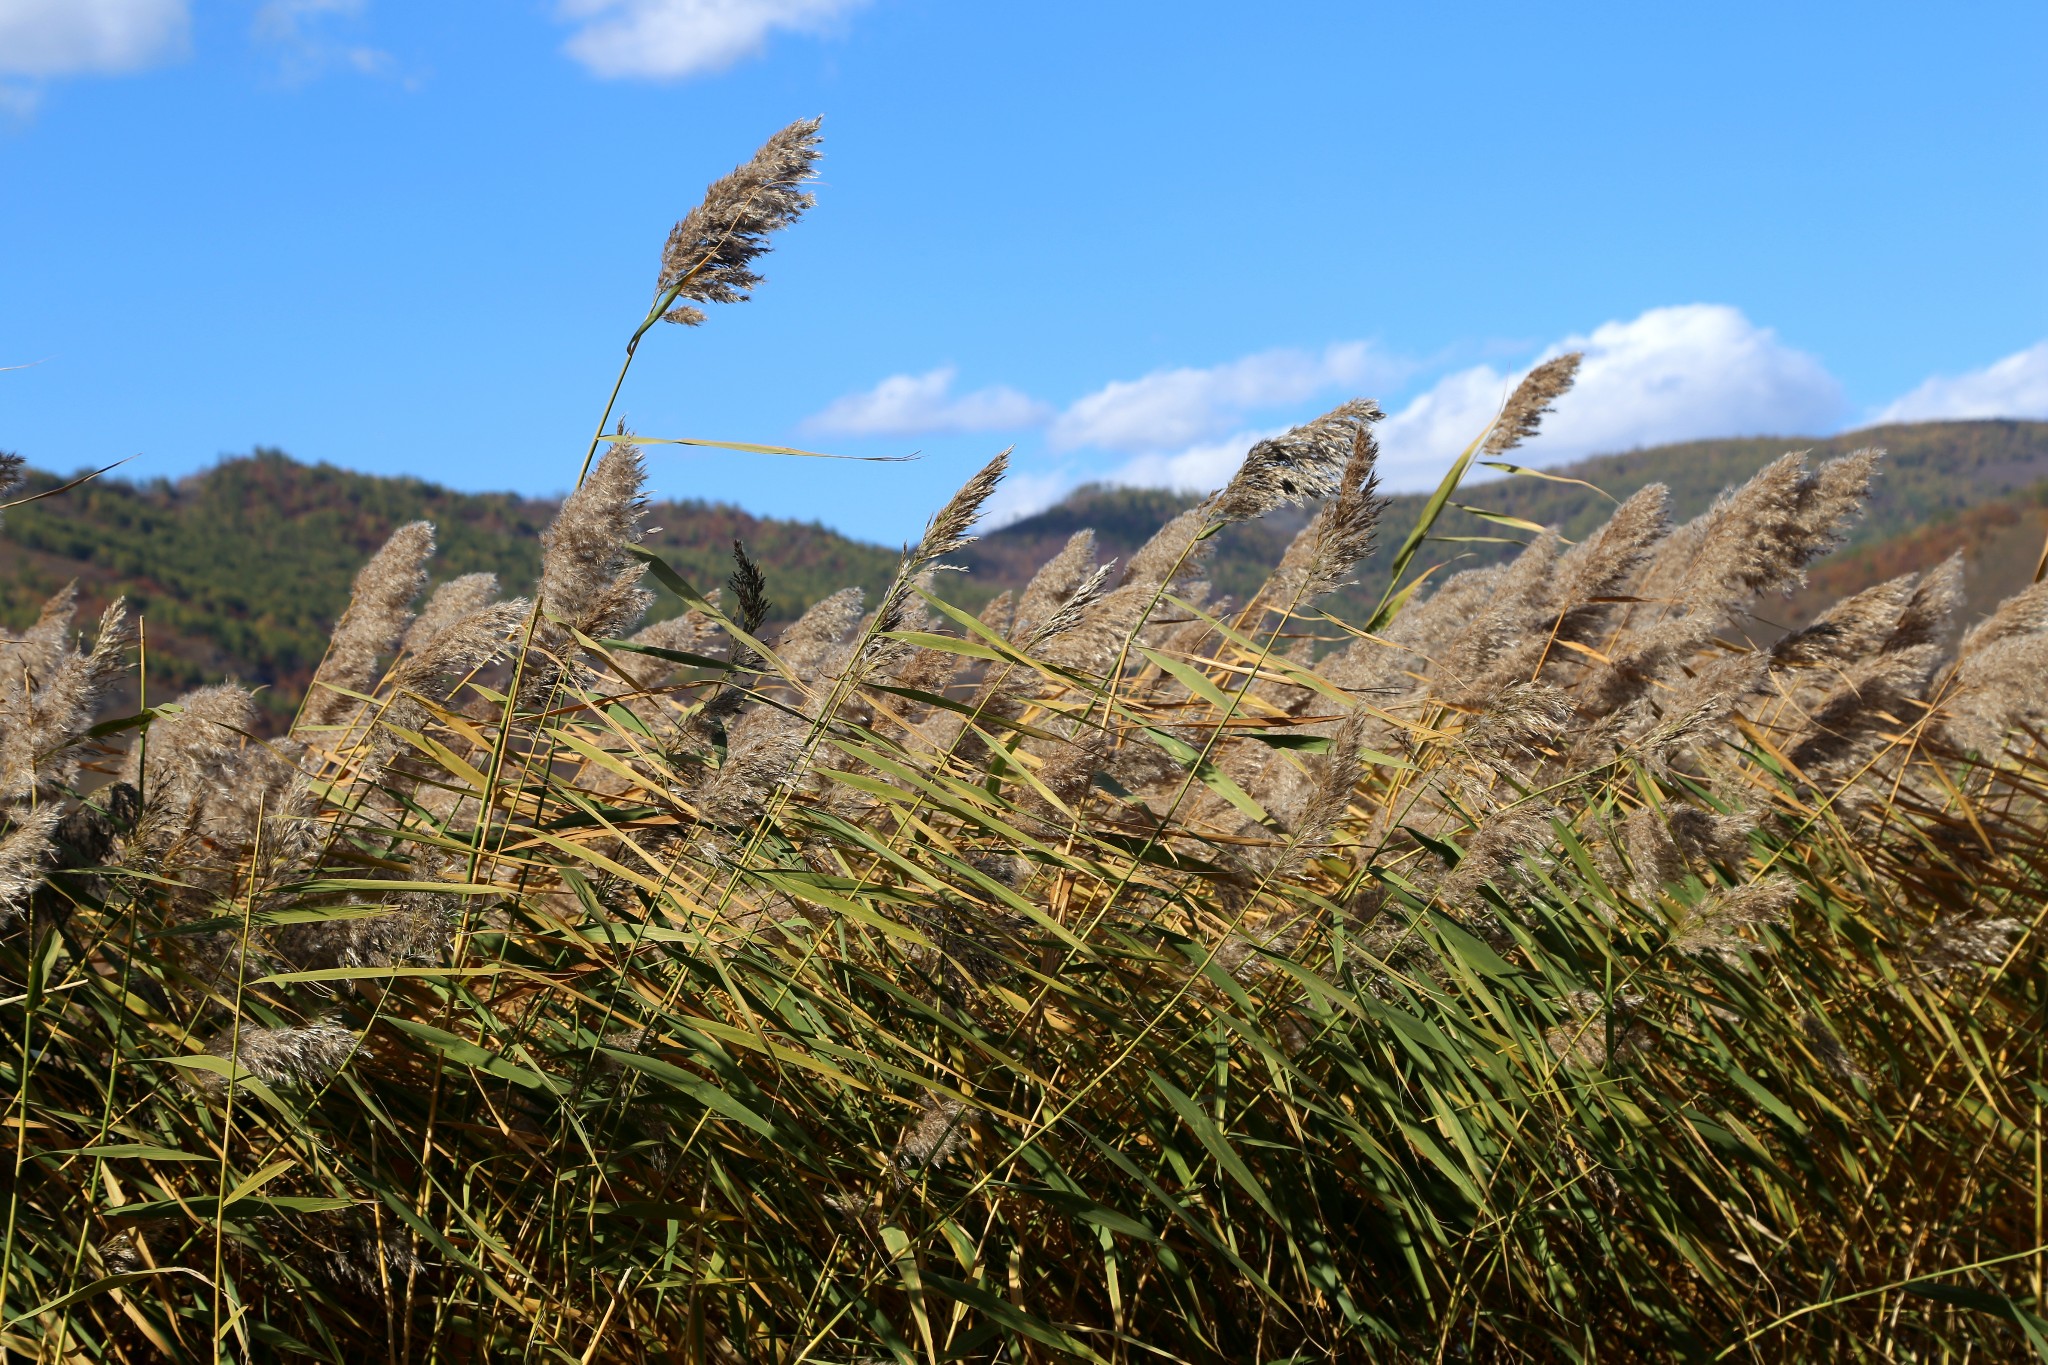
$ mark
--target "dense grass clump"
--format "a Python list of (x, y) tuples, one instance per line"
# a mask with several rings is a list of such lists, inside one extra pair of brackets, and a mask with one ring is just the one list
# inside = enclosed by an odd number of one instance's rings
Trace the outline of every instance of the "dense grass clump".
[[(1653, 486), (1572, 545), (1547, 532), (1509, 563), (1442, 578), (1429, 535), (1475, 456), (1505, 454), (1571, 380), (1569, 357), (1534, 374), (1383, 555), (1391, 592), (1361, 621), (1320, 608), (1374, 550), (1374, 405), (1361, 399), (1249, 451), (1237, 476), (1115, 566), (1081, 532), (1018, 593), (971, 613), (948, 604), (939, 576), (1004, 471), (999, 457), (940, 511), (878, 596), (839, 592), (766, 641), (767, 584), (745, 555), (714, 597), (641, 548), (640, 451), (618, 431), (544, 534), (535, 596), (506, 601), (488, 575), (452, 578), (417, 609), (433, 528), (406, 525), (364, 569), (290, 734), (261, 742), (249, 693), (221, 684), (94, 726), (130, 643), (117, 614), (80, 650), (61, 599), (10, 650), (0, 689), (0, 904), (10, 1171), (0, 1332), (24, 1359), (640, 1360), (2001, 1359), (2044, 1354), (2042, 1090), (2048, 585), (2037, 583), (1955, 638), (1959, 567), (1883, 583), (1765, 646), (1746, 636), (1752, 606), (1798, 583), (1855, 518), (1878, 456), (1780, 460), (1678, 527)], [(677, 226), (641, 335), (755, 284), (748, 263), (801, 208), (815, 128), (799, 124)], [(1221, 530), (1306, 501), (1320, 508), (1247, 600), (1212, 598), (1201, 565)], [(657, 591), (685, 610), (639, 629)]]

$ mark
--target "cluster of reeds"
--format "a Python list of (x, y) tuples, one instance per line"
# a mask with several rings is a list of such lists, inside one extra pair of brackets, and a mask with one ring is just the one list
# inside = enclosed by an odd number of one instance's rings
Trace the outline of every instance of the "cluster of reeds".
[[(1376, 406), (1360, 400), (1250, 450), (1234, 479), (1118, 566), (1078, 535), (1021, 590), (972, 615), (946, 602), (941, 576), (1004, 470), (999, 457), (936, 514), (879, 600), (839, 592), (767, 641), (768, 584), (741, 552), (723, 594), (703, 594), (638, 547), (642, 455), (620, 431), (559, 511), (531, 599), (504, 599), (488, 575), (430, 581), (432, 528), (404, 526), (366, 567), (291, 734), (259, 741), (248, 692), (223, 684), (98, 725), (94, 706), (131, 643), (118, 609), (78, 648), (65, 597), (4, 648), (0, 964), (11, 1149), (0, 1334), (23, 1359), (1107, 1360), (2008, 1358), (2048, 1349), (2043, 1318), (2043, 1003), (2048, 585), (2034, 585), (1954, 641), (1959, 566), (1882, 584), (1792, 634), (1765, 631), (1756, 612), (1841, 537), (1878, 466), (1875, 452), (1812, 469), (1790, 454), (1683, 526), (1647, 488), (1578, 545), (1542, 533), (1509, 565), (1444, 576), (1428, 533), (1474, 457), (1512, 448), (1573, 377), (1567, 356), (1532, 373), (1392, 552), (1395, 587), (1371, 621), (1340, 622), (1317, 607), (1373, 548)], [(646, 323), (743, 296), (768, 234), (801, 212), (816, 125), (795, 125), (677, 226)], [(1309, 500), (1321, 508), (1251, 601), (1215, 600), (1201, 574), (1220, 528)], [(655, 591), (688, 610), (635, 633)]]

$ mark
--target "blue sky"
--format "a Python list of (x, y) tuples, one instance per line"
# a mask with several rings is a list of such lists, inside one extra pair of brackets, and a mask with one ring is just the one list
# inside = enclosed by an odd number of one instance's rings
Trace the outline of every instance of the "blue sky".
[(654, 486), (899, 542), (990, 453), (1016, 444), (1009, 516), (1093, 477), (1196, 487), (1220, 477), (1249, 440), (1363, 393), (1383, 400), (1389, 485), (1429, 483), (1529, 363), (1566, 345), (1590, 350), (1582, 383), (1526, 454), (1531, 463), (1692, 435), (1825, 433), (1892, 416), (2048, 416), (2048, 13), (2044, 5), (996, 5), (874, 0), (0, 0), (0, 367), (0, 442), (60, 471), (137, 455), (124, 472), (179, 475), (260, 443), (367, 471), (414, 473), (466, 489), (559, 490), (572, 479), (626, 337), (647, 302), (662, 236), (712, 179), (792, 117), (824, 114), (827, 153), (817, 209), (778, 243), (757, 298), (695, 329), (661, 328), (643, 348), (620, 409), (642, 433), (775, 442), (856, 454), (922, 452), (915, 465), (849, 464), (664, 450), (653, 456)]

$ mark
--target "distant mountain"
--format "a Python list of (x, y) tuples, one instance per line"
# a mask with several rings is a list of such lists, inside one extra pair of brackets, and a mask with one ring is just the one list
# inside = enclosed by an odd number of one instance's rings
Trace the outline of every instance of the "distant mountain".
[[(1721, 490), (1740, 483), (1787, 450), (1806, 450), (1812, 463), (1874, 445), (1887, 452), (1865, 515), (1851, 533), (1850, 547), (1867, 546), (1953, 519), (1971, 509), (2031, 498), (2034, 486), (2048, 480), (2048, 422), (1988, 420), (1889, 425), (1826, 438), (1756, 438), (1689, 442), (1588, 459), (1543, 471), (1554, 477), (1496, 476), (1464, 485), (1456, 501), (1580, 537), (1604, 521), (1615, 502), (1601, 492), (1557, 479), (1578, 479), (1619, 500), (1656, 481), (1671, 488), (1673, 516), (1684, 520), (1705, 509)], [(1093, 526), (1103, 554), (1123, 557), (1194, 498), (1159, 491), (1092, 486), (1078, 490), (1063, 503), (990, 534), (960, 557), (992, 582), (1013, 583), (1058, 549), (1073, 530)], [(1240, 598), (1255, 589), (1309, 513), (1293, 510), (1220, 535), (1210, 577), (1218, 590)], [(1418, 564), (1445, 563), (1444, 572), (1487, 564), (1516, 553), (1529, 534), (1461, 511), (1450, 511), (1434, 527), (1440, 542), (1427, 548)], [(1358, 583), (1329, 604), (1335, 615), (1354, 617), (1370, 610), (1384, 587), (1385, 553), (1361, 566)], [(1382, 545), (1397, 544), (1420, 515), (1429, 495), (1418, 493), (1391, 497), (1380, 518)], [(1879, 555), (1855, 563), (1892, 562)]]
[[(0, 525), (0, 618), (17, 630), (32, 620), (42, 601), (76, 577), (89, 612), (125, 593), (146, 618), (152, 698), (229, 676), (263, 686), (274, 715), (287, 713), (316, 665), (356, 570), (399, 523), (425, 518), (439, 528), (435, 576), (496, 571), (510, 592), (526, 592), (538, 567), (539, 537), (557, 504), (508, 494), (464, 494), (416, 479), (367, 476), (262, 450), (174, 482), (104, 479), (11, 510)], [(1618, 499), (1655, 480), (1671, 486), (1675, 515), (1687, 517), (1788, 449), (1808, 449), (1816, 461), (1870, 444), (1889, 451), (1869, 509), (1845, 550), (1815, 569), (1813, 589), (1785, 607), (1786, 621), (1887, 575), (1929, 566), (1959, 548), (1969, 557), (1972, 607), (1995, 601), (2030, 577), (2048, 526), (2048, 422), (1976, 421), (1887, 426), (1830, 438), (1697, 441), (1584, 460), (1548, 473), (1587, 482)], [(818, 598), (849, 584), (879, 590), (897, 562), (897, 550), (855, 541), (820, 525), (757, 517), (731, 506), (692, 501), (655, 504), (649, 541), (702, 590), (724, 581), (735, 538), (766, 568), (774, 620), (788, 620)], [(944, 585), (952, 599), (975, 608), (1001, 589), (1018, 586), (1077, 529), (1094, 528), (1102, 555), (1124, 558), (1193, 498), (1163, 491), (1090, 487), (949, 557), (971, 570)], [(1506, 476), (1466, 486), (1459, 501), (1579, 536), (1596, 526), (1613, 504), (1599, 492), (1549, 479)], [(1259, 585), (1309, 513), (1296, 509), (1222, 534), (1209, 574), (1218, 591), (1242, 599)], [(1460, 511), (1445, 516), (1422, 562), (1464, 568), (1514, 553), (1525, 534)], [(1383, 551), (1330, 606), (1341, 615), (1363, 616), (1383, 588)], [(1411, 493), (1391, 499), (1381, 518), (1383, 545), (1399, 541), (1426, 500)], [(60, 480), (37, 472), (27, 492), (49, 490)], [(664, 598), (655, 615), (677, 609)]]
[[(112, 596), (126, 595), (144, 618), (153, 698), (226, 677), (269, 687), (261, 696), (275, 714), (288, 713), (316, 667), (358, 569), (398, 524), (425, 518), (438, 527), (434, 581), (477, 570), (497, 572), (509, 593), (527, 592), (538, 570), (540, 533), (555, 513), (557, 502), (505, 494), (464, 494), (416, 479), (369, 476), (326, 465), (304, 465), (274, 450), (260, 450), (174, 482), (102, 479), (9, 511), (0, 525), (0, 615), (15, 629), (33, 620), (40, 603), (76, 577), (87, 609), (96, 613)], [(647, 524), (662, 530), (648, 539), (679, 571), (708, 592), (728, 575), (735, 538), (769, 568), (770, 595), (778, 616), (791, 617), (820, 596), (852, 583), (878, 590), (898, 562), (896, 552), (843, 537), (820, 525), (755, 517), (734, 507), (695, 501), (653, 504)], [(52, 488), (61, 480), (37, 471), (22, 496)], [(653, 614), (672, 614), (678, 605), (664, 596)]]

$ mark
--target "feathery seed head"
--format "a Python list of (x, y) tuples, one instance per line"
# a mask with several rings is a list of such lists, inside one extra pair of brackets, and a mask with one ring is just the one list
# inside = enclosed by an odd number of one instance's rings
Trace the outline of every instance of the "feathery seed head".
[(334, 630), (328, 652), (317, 672), (300, 720), (300, 727), (333, 724), (359, 704), (336, 687), (365, 693), (376, 683), (378, 660), (397, 651), (413, 619), (408, 608), (424, 586), (428, 562), (434, 550), (434, 529), (430, 523), (419, 521), (400, 526), (357, 575), (349, 605)]
[(1742, 814), (1715, 814), (1691, 805), (1675, 804), (1667, 809), (1668, 828), (1678, 848), (1686, 857), (1733, 869), (1740, 866), (1749, 853), (1750, 838), (1756, 827), (1754, 820)]
[(1293, 823), (1292, 837), (1265, 869), (1269, 876), (1281, 876), (1327, 850), (1332, 834), (1345, 813), (1365, 769), (1361, 752), (1372, 717), (1360, 708), (1348, 714), (1338, 726), (1327, 752), (1312, 756), (1305, 764), (1309, 771), (1308, 789)]
[(2048, 632), (2048, 578), (2027, 587), (2007, 598), (1988, 616), (1965, 632), (1957, 651), (1958, 659), (1966, 659), (1989, 646), (2014, 638)]
[(1658, 543), (1670, 531), (1668, 487), (1658, 482), (1645, 486), (1618, 506), (1605, 525), (1595, 534), (1568, 550), (1560, 559), (1557, 570), (1559, 604), (1570, 611), (1594, 604), (1593, 599), (1613, 595), (1649, 558)]
[(1101, 599), (1116, 561), (1112, 559), (1097, 566), (1077, 585), (1069, 596), (1031, 633), (1030, 644), (1037, 645), (1063, 634), (1079, 625), (1085, 617), (1089, 608)]
[[(336, 1022), (320, 1019), (307, 1025), (240, 1029), (237, 1035), (219, 1037), (208, 1050), (215, 1056), (226, 1058), (232, 1049), (234, 1063), (266, 1085), (318, 1087), (332, 1078), (354, 1052), (360, 1035)], [(207, 1090), (223, 1089), (224, 1080), (211, 1072), (193, 1072), (193, 1078)]]
[(897, 1145), (893, 1160), (901, 1171), (942, 1165), (969, 1137), (969, 1128), (962, 1103), (956, 1099), (927, 1094), (919, 1118), (904, 1132)]
[(566, 621), (580, 622), (632, 562), (626, 548), (637, 540), (645, 505), (642, 490), (645, 474), (639, 447), (622, 429), (582, 485), (567, 497), (542, 538), (543, 556), (539, 593), (542, 609)]
[(224, 684), (199, 688), (179, 698), (176, 711), (163, 707), (149, 725), (147, 745), (130, 748), (121, 779), (145, 792), (151, 801), (165, 800), (185, 808), (198, 805), (220, 787), (233, 784), (248, 735), (257, 721), (254, 697), (240, 685)]
[(402, 647), (405, 653), (416, 654), (429, 645), (445, 629), (495, 600), (500, 589), (496, 574), (486, 572), (462, 575), (441, 584), (430, 597), (404, 638)]
[(1924, 574), (1903, 609), (1885, 648), (1892, 653), (1935, 646), (1946, 636), (1963, 601), (1964, 560), (1960, 551)]
[(1569, 695), (1546, 683), (1521, 681), (1506, 684), (1486, 702), (1486, 708), (1461, 729), (1456, 747), (1472, 757), (1500, 767), (1512, 767), (1539, 759), (1545, 750), (1560, 747), (1575, 713)]
[(814, 603), (802, 616), (783, 631), (775, 646), (777, 655), (798, 681), (809, 681), (824, 672), (824, 664), (862, 617), (865, 593), (857, 586), (838, 591)]
[(1806, 471), (1802, 452), (1791, 452), (1766, 466), (1740, 488), (1721, 497), (1697, 522), (1691, 533), (1673, 533), (1646, 575), (1644, 595), (1677, 598), (1681, 615), (1695, 622), (1701, 641), (1721, 622), (1747, 610), (1761, 592), (1795, 586), (1810, 563), (1836, 547), (1860, 508), (1881, 451), (1863, 450), (1830, 462), (1814, 473)]
[(1368, 421), (1361, 421), (1353, 427), (1351, 453), (1340, 476), (1336, 496), (1318, 514), (1314, 526), (1314, 537), (1300, 592), (1304, 601), (1313, 601), (1350, 581), (1346, 575), (1371, 551), (1373, 533), (1383, 501), (1376, 496), (1377, 443)]
[(2014, 944), (2027, 933), (2029, 926), (2020, 919), (2001, 917), (1981, 920), (1944, 919), (1926, 933), (1920, 943), (1916, 944), (1915, 961), (1940, 980), (1962, 973), (2000, 965), (2012, 951)]
[(976, 539), (968, 533), (980, 516), (982, 507), (1007, 472), (1009, 452), (1005, 449), (967, 481), (930, 521), (912, 557), (916, 572), (931, 566), (939, 559)]
[(698, 611), (692, 610), (677, 616), (662, 619), (643, 628), (631, 638), (631, 643), (682, 653), (700, 653), (713, 637), (716, 629), (709, 617)]
[(1084, 530), (1073, 533), (1059, 552), (1041, 566), (1029, 581), (1018, 600), (1013, 629), (1022, 637), (1058, 609), (1094, 569), (1095, 537), (1093, 530)]
[(771, 604), (767, 596), (765, 578), (758, 564), (749, 557), (741, 541), (733, 540), (733, 555), (735, 569), (727, 581), (735, 602), (734, 622), (747, 634), (755, 634), (768, 616)]
[[(0, 801), (17, 802), (51, 800), (69, 786), (79, 767), (76, 749), (86, 741), (100, 701), (126, 666), (124, 651), (135, 639), (125, 601), (118, 598), (104, 610), (94, 645), (89, 654), (56, 647), (41, 677), (19, 671), (21, 659), (0, 661)], [(68, 626), (70, 605), (67, 597), (61, 616)], [(38, 649), (32, 641), (21, 649), (32, 656)]]
[(1338, 490), (1344, 467), (1356, 448), (1358, 433), (1384, 415), (1374, 401), (1358, 398), (1282, 435), (1255, 443), (1228, 484), (1211, 501), (1207, 510), (1213, 523), (1226, 524), (1255, 519), (1287, 503), (1299, 504), (1326, 497)]
[(1627, 851), (1635, 874), (1633, 888), (1636, 899), (1647, 904), (1655, 904), (1663, 887), (1682, 879), (1685, 869), (1680, 852), (1665, 824), (1664, 818), (1654, 809), (1644, 806), (1632, 811), (1621, 823), (1621, 842)]
[(1735, 929), (1747, 925), (1783, 923), (1787, 911), (1798, 899), (1797, 885), (1787, 878), (1774, 877), (1755, 883), (1717, 889), (1695, 907), (1673, 943), (1680, 952), (1728, 955), (1745, 953), (1755, 946), (1736, 936)]
[(52, 675), (69, 653), (78, 597), (78, 584), (74, 578), (43, 604), (34, 623), (0, 655), (1, 664), (10, 685), (25, 674), (39, 686)]
[(584, 635), (600, 640), (623, 636), (637, 626), (654, 599), (652, 592), (640, 586), (648, 570), (644, 563), (633, 563), (620, 570), (586, 607), (583, 614), (572, 623)]
[[(744, 302), (761, 279), (752, 262), (770, 249), (771, 234), (794, 223), (816, 200), (801, 186), (815, 178), (820, 119), (797, 120), (772, 136), (749, 161), (709, 186), (702, 201), (674, 226), (664, 246), (655, 294), (657, 306), (680, 297), (715, 304)], [(702, 323), (706, 315), (696, 308), (681, 304), (665, 311), (663, 320), (690, 325)]]
[(397, 671), (397, 684), (402, 690), (419, 691), (466, 673), (506, 654), (513, 634), (526, 617), (530, 604), (521, 598), (483, 605), (447, 625)]
[(1518, 446), (1538, 431), (1543, 416), (1553, 410), (1551, 405), (1571, 389), (1583, 357), (1582, 353), (1571, 352), (1541, 363), (1527, 374), (1507, 401), (1484, 442), (1483, 453), (1489, 457), (1497, 457)]
[(42, 882), (53, 850), (52, 837), (63, 815), (63, 809), (53, 802), (29, 808), (16, 808), (8, 813), (9, 830), (0, 840), (0, 929), (7, 927), (19, 914), (29, 897)]
[(1464, 841), (1465, 856), (1441, 883), (1440, 892), (1451, 904), (1473, 904), (1484, 885), (1510, 881), (1523, 857), (1546, 854), (1555, 840), (1554, 823), (1562, 814), (1553, 808), (1532, 802), (1505, 807), (1486, 816)]
[(1774, 643), (1770, 652), (1775, 666), (1798, 667), (1852, 661), (1876, 652), (1897, 628), (1903, 612), (1916, 593), (1918, 574), (1907, 574), (1841, 599), (1806, 626), (1791, 632)]
[(2048, 632), (2008, 635), (1980, 646), (1954, 663), (1941, 690), (1944, 695), (1945, 728), (1953, 743), (1988, 755), (1996, 752), (2004, 736), (2016, 727), (2048, 718), (2048, 692), (2040, 683), (2048, 673)]
[(1202, 538), (1208, 515), (1204, 506), (1196, 506), (1173, 517), (1131, 555), (1118, 589), (1140, 586), (1149, 588), (1190, 579), (1206, 558), (1214, 541)]
[(889, 633), (903, 629), (911, 599), (911, 585), (930, 570), (947, 567), (936, 561), (976, 539), (968, 533), (980, 516), (982, 507), (1007, 472), (1009, 451), (1005, 449), (968, 480), (930, 520), (918, 544), (907, 553), (878, 608), (875, 627), (861, 657), (854, 662), (856, 675), (867, 678), (895, 648), (895, 643), (885, 638)]

